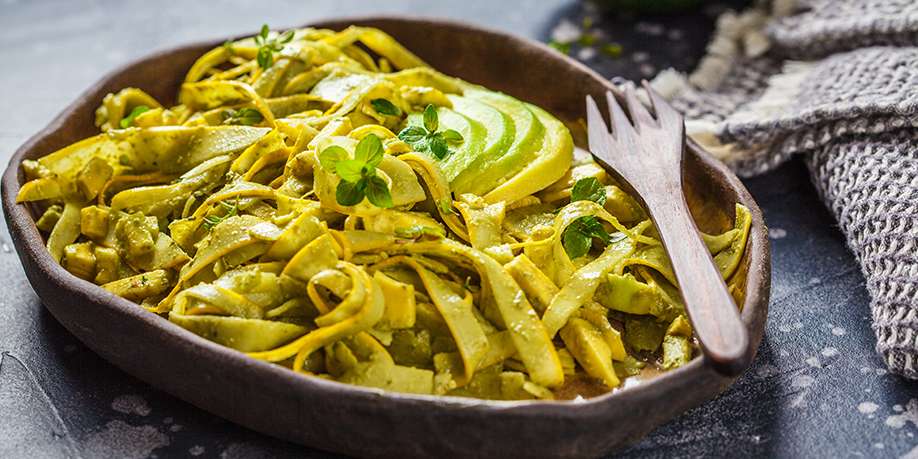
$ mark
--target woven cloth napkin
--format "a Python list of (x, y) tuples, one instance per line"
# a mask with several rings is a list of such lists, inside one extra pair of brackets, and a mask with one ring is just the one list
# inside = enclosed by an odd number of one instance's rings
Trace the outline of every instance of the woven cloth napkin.
[(876, 347), (892, 372), (918, 380), (918, 0), (773, 0), (742, 13), (727, 13), (721, 16), (707, 55), (690, 76), (664, 70), (651, 84), (686, 115), (686, 132), (744, 177), (769, 171), (794, 155), (802, 155), (821, 198), (832, 212), (861, 266), (870, 296)]

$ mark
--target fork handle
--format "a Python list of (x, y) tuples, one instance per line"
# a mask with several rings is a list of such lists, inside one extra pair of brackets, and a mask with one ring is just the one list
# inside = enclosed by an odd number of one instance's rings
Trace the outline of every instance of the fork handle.
[(722, 278), (708, 250), (692, 217), (681, 187), (677, 184), (671, 196), (656, 195), (646, 206), (657, 229), (670, 260), (682, 294), (683, 300), (706, 359), (717, 372), (728, 376), (736, 376), (748, 366), (750, 357), (748, 333), (740, 318), (739, 311)]

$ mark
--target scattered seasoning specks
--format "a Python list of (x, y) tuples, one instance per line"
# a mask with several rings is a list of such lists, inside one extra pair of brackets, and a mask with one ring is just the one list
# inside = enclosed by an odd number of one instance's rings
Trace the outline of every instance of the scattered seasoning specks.
[(809, 280), (809, 284), (812, 285), (820, 284), (821, 283), (821, 279), (817, 277), (814, 277)]
[(778, 330), (784, 333), (787, 333), (792, 331), (792, 329), (790, 325), (782, 324), (783, 325), (779, 325)]
[(865, 401), (860, 403), (857, 407), (858, 411), (863, 414), (870, 414), (876, 412), (879, 407), (876, 403), (870, 402)]
[(877, 376), (885, 376), (888, 372), (889, 371), (883, 368), (877, 368), (875, 371)]
[(774, 240), (781, 239), (785, 238), (787, 234), (786, 230), (785, 230), (781, 228), (769, 228), (768, 232), (769, 236), (769, 238)]
[(205, 447), (198, 445), (194, 445), (196, 446), (191, 447), (188, 451), (191, 456), (199, 456), (205, 453)]
[(845, 328), (841, 327), (832, 327), (831, 332), (834, 336), (842, 336), (846, 334), (846, 332)]

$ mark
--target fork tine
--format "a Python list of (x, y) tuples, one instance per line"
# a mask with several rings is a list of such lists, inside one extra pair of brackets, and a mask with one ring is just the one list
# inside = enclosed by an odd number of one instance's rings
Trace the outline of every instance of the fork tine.
[(656, 92), (646, 80), (642, 80), (642, 85), (647, 93), (657, 119), (662, 126), (669, 124), (681, 123), (682, 117), (660, 94)]
[(610, 134), (597, 105), (592, 96), (586, 95), (587, 116), (588, 138), (590, 150), (596, 154), (604, 154), (606, 150), (605, 146), (607, 138)]
[(614, 138), (619, 139), (630, 135), (633, 130), (631, 126), (631, 123), (611, 91), (607, 91), (606, 94), (607, 103), (610, 114), (610, 119), (612, 126), (612, 134)]
[(638, 98), (633, 86), (629, 84), (625, 89), (625, 99), (627, 104), (627, 108), (631, 116), (636, 131), (640, 132), (642, 124), (643, 125), (657, 126), (657, 122), (647, 110), (643, 103)]

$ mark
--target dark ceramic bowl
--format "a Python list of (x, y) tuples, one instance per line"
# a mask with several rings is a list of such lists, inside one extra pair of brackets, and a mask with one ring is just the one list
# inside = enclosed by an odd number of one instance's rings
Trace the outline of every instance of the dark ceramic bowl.
[[(2, 179), (2, 202), (12, 238), (30, 282), (50, 312), (87, 346), (123, 370), (207, 411), (266, 434), (329, 451), (365, 456), (411, 457), (468, 456), (594, 456), (637, 440), (661, 423), (715, 396), (733, 381), (712, 370), (703, 358), (640, 385), (580, 402), (497, 402), (472, 399), (398, 394), (306, 377), (213, 343), (69, 273), (51, 259), (35, 226), (33, 208), (14, 202), (23, 179), (19, 165), (97, 133), (93, 124), (94, 110), (105, 94), (135, 85), (162, 101), (173, 100), (183, 76), (195, 59), (223, 41), (189, 45), (153, 54), (110, 73), (88, 90), (15, 153)], [(387, 32), (439, 70), (540, 105), (570, 124), (578, 145), (585, 145), (580, 119), (584, 117), (584, 96), (601, 96), (610, 83), (582, 65), (538, 43), (505, 34), (449, 21), (377, 17), (326, 21), (311, 25), (335, 29), (355, 24), (377, 27)], [(689, 201), (700, 227), (709, 231), (730, 228), (735, 201), (746, 205), (753, 214), (752, 232), (739, 275), (745, 278), (742, 318), (755, 350), (762, 336), (769, 296), (770, 262), (767, 235), (761, 212), (745, 188), (731, 172), (693, 143), (689, 143), (685, 173)]]

